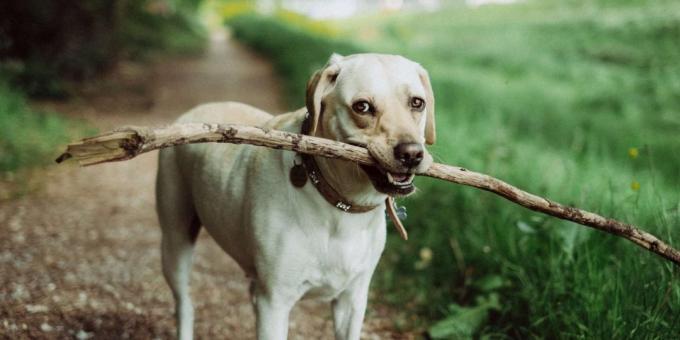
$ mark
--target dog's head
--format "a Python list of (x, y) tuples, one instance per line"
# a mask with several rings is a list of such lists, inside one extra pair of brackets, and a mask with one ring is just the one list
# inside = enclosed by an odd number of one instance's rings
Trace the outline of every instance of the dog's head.
[(361, 166), (377, 191), (391, 195), (408, 195), (415, 189), (412, 183), (415, 174), (426, 171), (433, 159), (423, 145), (435, 143), (434, 98), (427, 72), (418, 64), (401, 56), (376, 54), (357, 54), (344, 57), (334, 54), (324, 68), (316, 72), (307, 85), (306, 107), (312, 117), (312, 134), (368, 148), (369, 152), (380, 164), (376, 167)]

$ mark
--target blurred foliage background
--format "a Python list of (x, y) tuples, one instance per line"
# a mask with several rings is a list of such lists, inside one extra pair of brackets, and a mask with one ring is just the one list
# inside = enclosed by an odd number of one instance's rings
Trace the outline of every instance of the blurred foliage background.
[(37, 164), (43, 164), (51, 158), (56, 146), (67, 141), (71, 132), (84, 129), (82, 123), (70, 121), (54, 113), (38, 112), (28, 107), (25, 97), (59, 99), (66, 98), (81, 84), (100, 76), (111, 69), (121, 60), (135, 60), (142, 61), (152, 59), (154, 55), (172, 53), (197, 53), (204, 47), (207, 32), (199, 17), (200, 0), (98, 0), (78, 1), (58, 0), (52, 1), (27, 0), (23, 1), (3, 1), (0, 6), (0, 171), (6, 173)]
[(66, 0), (49, 1), (27, 0), (3, 2), (0, 8), (3, 18), (0, 22), (0, 59), (3, 63), (3, 69), (17, 86), (33, 96), (66, 96), (63, 82), (67, 80), (84, 80), (100, 74), (122, 58), (144, 58), (160, 50), (194, 51), (202, 47), (204, 33), (196, 15), (200, 0), (176, 0), (168, 1), (146, 0), (125, 0), (116, 1), (92, 0), (75, 2)]
[[(54, 2), (27, 0), (0, 3), (0, 171), (10, 171), (31, 164), (29, 152), (48, 152), (68, 137), (69, 122), (53, 114), (34, 112), (25, 103), (26, 96), (67, 97), (70, 84), (98, 76), (123, 58), (146, 59), (158, 52), (191, 53), (202, 49), (207, 25), (225, 22), (235, 38), (270, 58), (282, 78), (290, 108), (303, 106), (305, 83), (313, 71), (323, 66), (331, 53), (379, 52), (401, 54), (423, 64), (429, 70), (436, 94), (438, 142), (431, 150), (438, 161), (481, 171), (555, 200), (637, 224), (677, 246), (680, 234), (680, 2), (675, 1), (611, 0), (525, 1), (504, 5), (479, 5), (481, 1), (425, 1), (438, 6), (399, 10), (417, 1), (349, 1), (373, 5), (343, 18), (313, 19), (294, 10), (303, 1), (153, 0)], [(488, 193), (426, 179), (418, 179), (419, 192), (402, 202), (408, 207), (411, 238), (405, 243), (392, 233), (374, 281), (372, 303), (392, 306), (397, 328), (427, 332), (431, 338), (621, 338), (670, 339), (680, 335), (680, 287), (677, 268), (623, 240), (556, 219), (526, 211)], [(375, 10), (382, 3), (390, 9)]]

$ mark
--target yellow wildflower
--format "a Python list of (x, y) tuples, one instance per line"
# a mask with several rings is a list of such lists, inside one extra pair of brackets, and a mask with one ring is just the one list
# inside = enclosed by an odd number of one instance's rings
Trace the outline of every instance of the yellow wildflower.
[(635, 159), (639, 156), (639, 152), (638, 148), (634, 147), (630, 148), (629, 147), (628, 154), (631, 159)]
[(633, 181), (631, 184), (631, 189), (634, 191), (638, 191), (640, 188), (640, 183), (637, 181)]
[(432, 250), (428, 247), (425, 247), (420, 250), (420, 257), (423, 261), (427, 262), (431, 261), (433, 254)]
[(433, 253), (431, 249), (427, 247), (423, 247), (425, 248), (421, 248), (419, 254), (420, 258), (414, 265), (415, 269), (420, 270), (422, 270), (426, 268), (430, 265), (433, 255)]

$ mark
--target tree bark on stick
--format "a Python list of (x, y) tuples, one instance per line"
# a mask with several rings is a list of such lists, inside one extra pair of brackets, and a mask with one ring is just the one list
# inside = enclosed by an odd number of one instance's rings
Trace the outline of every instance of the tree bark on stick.
[[(185, 144), (214, 142), (221, 143), (248, 144), (298, 152), (317, 156), (342, 159), (366, 165), (376, 165), (375, 161), (365, 148), (347, 144), (327, 139), (250, 126), (223, 124), (192, 123), (171, 125), (164, 127), (125, 127), (68, 145), (67, 150), (57, 159), (57, 163), (72, 158), (84, 166), (107, 162), (127, 160), (143, 153), (162, 148)], [(564, 205), (524, 191), (493, 177), (455, 166), (435, 163), (424, 173), (418, 174), (477, 188), (491, 192), (529, 209), (547, 214), (622, 237), (680, 266), (680, 252), (651, 234), (644, 231), (635, 226), (580, 209)]]

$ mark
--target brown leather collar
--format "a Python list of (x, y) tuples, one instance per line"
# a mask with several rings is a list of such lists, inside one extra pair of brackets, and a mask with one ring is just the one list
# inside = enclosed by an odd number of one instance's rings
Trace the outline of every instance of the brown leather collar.
[[(339, 209), (345, 212), (354, 213), (361, 213), (368, 212), (380, 206), (374, 205), (368, 206), (355, 204), (345, 198), (332, 187), (325, 179), (313, 156), (302, 154), (298, 154), (302, 160), (301, 164), (295, 164), (291, 170), (290, 175), (290, 179), (293, 185), (297, 187), (303, 187), (308, 177), (327, 202)], [(388, 217), (392, 220), (394, 226), (399, 233), (402, 239), (407, 240), (408, 235), (399, 217), (399, 213), (393, 197), (388, 196), (385, 202)], [(311, 121), (309, 113), (307, 113), (301, 127), (301, 134), (308, 136), (311, 128)], [(401, 209), (405, 219), (405, 211), (403, 207)]]
[[(370, 211), (378, 207), (380, 205), (365, 205), (355, 204), (341, 195), (324, 177), (314, 157), (306, 154), (299, 154), (302, 160), (302, 163), (309, 179), (326, 201), (340, 210), (351, 213), (362, 213)], [(302, 124), (301, 130), (301, 134), (308, 135), (311, 128), (311, 120), (308, 112)]]

